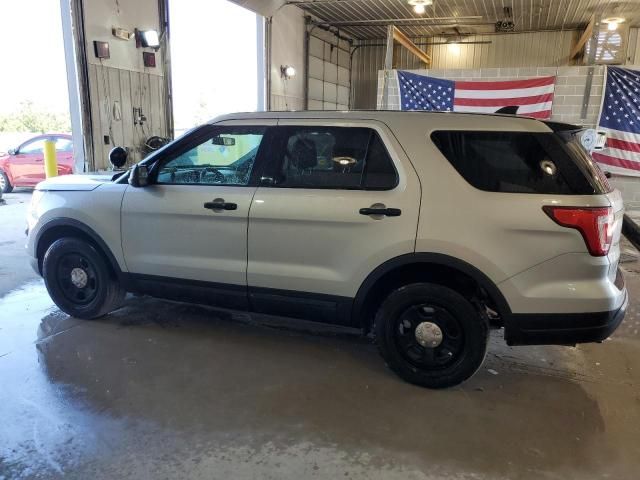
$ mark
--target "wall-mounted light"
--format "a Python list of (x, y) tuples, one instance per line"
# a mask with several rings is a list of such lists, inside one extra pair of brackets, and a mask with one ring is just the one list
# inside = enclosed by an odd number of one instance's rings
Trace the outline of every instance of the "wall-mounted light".
[(413, 7), (413, 9), (416, 14), (424, 14), (427, 6), (431, 6), (433, 4), (433, 0), (408, 0), (408, 4)]
[(618, 29), (619, 24), (624, 22), (626, 18), (618, 17), (611, 17), (603, 20), (603, 23), (606, 23), (609, 31), (614, 31)]
[(156, 49), (160, 47), (160, 39), (157, 30), (141, 30), (135, 29), (136, 38), (136, 42), (138, 47), (149, 48), (154, 48)]
[(281, 65), (281, 75), (283, 78), (288, 80), (296, 75), (296, 71), (294, 67), (292, 66), (287, 65), (283, 65), (282, 67)]

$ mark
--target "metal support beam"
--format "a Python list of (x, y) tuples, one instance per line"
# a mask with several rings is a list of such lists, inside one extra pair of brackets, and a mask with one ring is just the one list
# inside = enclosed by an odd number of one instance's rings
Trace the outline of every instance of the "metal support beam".
[(424, 23), (429, 24), (436, 24), (440, 22), (455, 22), (459, 20), (481, 20), (483, 16), (459, 16), (457, 17), (436, 17), (414, 18), (391, 18), (375, 19), (353, 20), (327, 21), (314, 21), (313, 24), (331, 26), (383, 26), (391, 24), (420, 24)]
[(175, 134), (174, 130), (173, 107), (172, 73), (171, 66), (170, 32), (169, 9), (169, 0), (158, 0), (158, 4), (160, 24), (160, 35), (161, 41), (163, 81), (164, 92), (163, 107), (163, 114), (165, 118), (165, 130), (164, 135), (169, 138), (173, 139)]
[(88, 73), (84, 27), (84, 17), (81, 0), (60, 0), (63, 36), (70, 110), (74, 149), (74, 174), (91, 170), (94, 164), (94, 152), (92, 134), (91, 107), (90, 103)]
[(393, 33), (394, 29), (394, 25), (389, 25), (387, 29), (387, 36), (385, 58), (383, 77), (383, 95), (382, 110), (388, 110), (389, 102), (389, 89), (390, 73), (393, 67), (393, 57), (394, 37)]
[(583, 94), (583, 100), (580, 119), (586, 119), (590, 100), (594, 71), (594, 65), (596, 57), (597, 47), (601, 20), (599, 15), (594, 18), (594, 23), (590, 40), (588, 62), (589, 68), (587, 72), (587, 76), (584, 93)]
[(394, 40), (395, 40), (416, 56), (423, 62), (428, 66), (431, 64), (431, 57), (417, 46), (403, 33), (399, 29), (394, 26), (391, 26), (392, 34)]
[(569, 56), (569, 60), (573, 59), (584, 47), (589, 40), (592, 36), (593, 30), (595, 23), (595, 15), (592, 15), (590, 19), (589, 23), (586, 28), (582, 35), (576, 44), (571, 51)]

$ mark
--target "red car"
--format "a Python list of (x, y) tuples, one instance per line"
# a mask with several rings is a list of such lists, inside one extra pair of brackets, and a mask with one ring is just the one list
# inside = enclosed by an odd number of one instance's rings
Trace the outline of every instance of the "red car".
[(63, 134), (45, 134), (33, 138), (21, 144), (18, 148), (9, 150), (8, 154), (0, 153), (0, 189), (4, 194), (12, 191), (14, 187), (33, 187), (45, 178), (43, 149), (45, 140), (50, 139), (56, 142), (58, 173), (60, 175), (73, 173), (73, 144), (71, 135)]

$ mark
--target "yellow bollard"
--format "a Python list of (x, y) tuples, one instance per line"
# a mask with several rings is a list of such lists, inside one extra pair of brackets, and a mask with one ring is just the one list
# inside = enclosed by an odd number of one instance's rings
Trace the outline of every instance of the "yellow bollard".
[(55, 141), (51, 140), (44, 140), (44, 160), (45, 172), (46, 178), (57, 176), (58, 172), (57, 167), (57, 162), (55, 145)]

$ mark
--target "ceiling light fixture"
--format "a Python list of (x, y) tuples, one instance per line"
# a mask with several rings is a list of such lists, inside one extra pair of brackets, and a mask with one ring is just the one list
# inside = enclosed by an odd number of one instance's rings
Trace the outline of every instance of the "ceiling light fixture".
[(614, 31), (618, 29), (619, 24), (624, 22), (626, 18), (618, 17), (611, 17), (603, 20), (603, 23), (606, 23), (609, 31)]
[(418, 14), (424, 14), (427, 6), (431, 6), (433, 4), (433, 0), (408, 0), (408, 4), (413, 7), (414, 12)]

